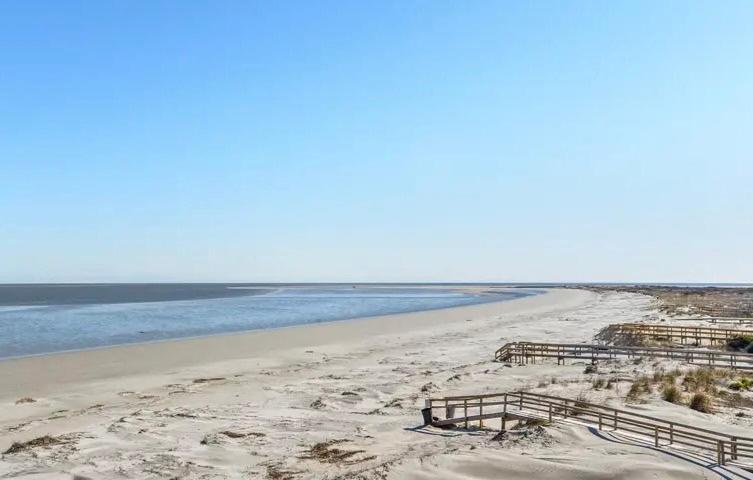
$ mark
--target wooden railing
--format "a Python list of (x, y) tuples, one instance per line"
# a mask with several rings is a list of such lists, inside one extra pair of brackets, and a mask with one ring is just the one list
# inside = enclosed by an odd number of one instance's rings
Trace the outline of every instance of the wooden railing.
[(564, 363), (564, 359), (576, 359), (590, 361), (594, 363), (601, 360), (608, 360), (624, 357), (632, 358), (637, 357), (663, 358), (682, 361), (689, 364), (720, 368), (729, 368), (745, 370), (753, 370), (753, 354), (696, 349), (664, 347), (647, 347), (580, 344), (538, 343), (534, 342), (512, 342), (500, 347), (495, 353), (495, 361), (509, 361), (522, 364), (535, 363), (537, 358), (556, 358), (558, 363)]
[(597, 426), (599, 430), (607, 428), (614, 430), (627, 432), (652, 439), (655, 446), (687, 447), (697, 450), (715, 453), (719, 464), (724, 465), (728, 460), (753, 465), (753, 438), (701, 428), (628, 411), (590, 403), (578, 400), (519, 391), (518, 392), (437, 398), (425, 400), (432, 426), (443, 427), (461, 424), (467, 429), (470, 422), (478, 422), (482, 428), (484, 420), (500, 419), (502, 431), (509, 419), (551, 422), (569, 419)]
[(625, 323), (610, 325), (601, 330), (595, 339), (606, 344), (632, 340), (638, 338), (649, 338), (658, 340), (665, 339), (670, 341), (675, 340), (683, 344), (690, 343), (701, 345), (705, 342), (711, 345), (724, 344), (734, 338), (747, 336), (753, 339), (753, 330), (747, 330), (686, 325)]
[(709, 321), (713, 323), (721, 323), (744, 324), (753, 324), (753, 318), (747, 317), (735, 317), (713, 316), (708, 316), (706, 317), (696, 317), (678, 318), (674, 318), (674, 320), (680, 320)]

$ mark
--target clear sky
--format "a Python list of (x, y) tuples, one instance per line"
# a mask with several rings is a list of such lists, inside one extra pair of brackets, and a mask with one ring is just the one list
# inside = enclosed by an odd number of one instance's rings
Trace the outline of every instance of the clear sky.
[(753, 2), (403, 1), (390, 2), (300, 2), (5, 1), (0, 6), (0, 282), (99, 281), (640, 281), (751, 282), (753, 271)]

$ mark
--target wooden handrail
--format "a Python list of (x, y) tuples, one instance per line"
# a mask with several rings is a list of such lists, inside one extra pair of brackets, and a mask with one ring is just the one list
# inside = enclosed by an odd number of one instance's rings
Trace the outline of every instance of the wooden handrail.
[(721, 323), (744, 324), (753, 324), (753, 317), (741, 317), (719, 316), (708, 316), (706, 317), (697, 317), (679, 318), (675, 318), (675, 320), (696, 320), (709, 321), (712, 323)]

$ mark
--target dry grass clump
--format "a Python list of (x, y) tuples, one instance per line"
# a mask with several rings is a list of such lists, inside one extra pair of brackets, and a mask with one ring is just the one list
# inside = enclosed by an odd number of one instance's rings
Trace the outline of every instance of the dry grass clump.
[(268, 465), (266, 473), (268, 479), (273, 480), (294, 480), (297, 475), (304, 472), (296, 471), (284, 470), (278, 465)]
[(675, 383), (678, 378), (682, 376), (682, 371), (678, 368), (673, 369), (667, 372), (664, 368), (659, 368), (654, 371), (652, 375), (652, 379), (654, 383)]
[(599, 377), (599, 378), (594, 379), (592, 383), (592, 388), (595, 390), (599, 390), (606, 387), (607, 383), (607, 381), (603, 378)]
[(523, 422), (517, 423), (519, 424), (511, 428), (514, 430), (518, 429), (540, 427), (545, 427), (550, 426), (550, 422), (545, 419), (541, 418), (531, 418), (527, 419)]
[(19, 405), (20, 404), (34, 403), (37, 401), (36, 400), (30, 397), (24, 397), (17, 400), (16, 400), (15, 404)]
[(366, 461), (376, 457), (370, 456), (357, 459), (351, 458), (366, 451), (362, 450), (343, 450), (333, 445), (349, 442), (351, 440), (341, 439), (318, 443), (309, 448), (300, 458), (316, 460), (322, 463), (349, 465)]
[(46, 447), (63, 443), (65, 443), (64, 441), (58, 438), (47, 435), (24, 442), (14, 442), (3, 454), (13, 454), (29, 450), (38, 447)]
[(703, 367), (686, 373), (682, 381), (682, 385), (686, 391), (699, 391), (712, 394), (716, 394), (717, 390), (717, 383), (721, 380), (731, 378), (734, 374), (727, 370)]
[(677, 404), (682, 403), (682, 394), (680, 390), (676, 385), (672, 384), (664, 384), (662, 391), (662, 396), (663, 400), (673, 403)]
[(690, 401), (689, 407), (694, 410), (704, 413), (712, 413), (712, 400), (711, 396), (707, 393), (703, 392), (696, 392), (692, 397)]
[(582, 410), (589, 407), (590, 400), (585, 393), (581, 392), (575, 399), (574, 404), (570, 412), (570, 416), (577, 416), (582, 413)]
[(629, 390), (626, 397), (626, 401), (633, 403), (641, 401), (644, 396), (649, 394), (652, 392), (652, 388), (651, 379), (647, 376), (644, 375), (639, 377), (634, 381)]

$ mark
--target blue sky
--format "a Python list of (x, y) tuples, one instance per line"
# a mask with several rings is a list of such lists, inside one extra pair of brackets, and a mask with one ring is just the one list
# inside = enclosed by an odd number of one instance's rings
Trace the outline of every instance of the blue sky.
[(753, 282), (753, 2), (477, 2), (15, 2), (0, 5), (0, 281), (658, 281)]

